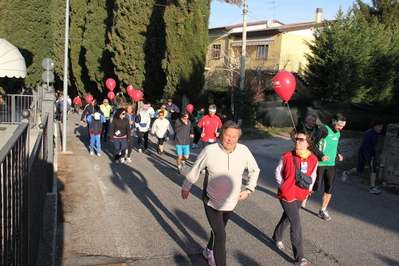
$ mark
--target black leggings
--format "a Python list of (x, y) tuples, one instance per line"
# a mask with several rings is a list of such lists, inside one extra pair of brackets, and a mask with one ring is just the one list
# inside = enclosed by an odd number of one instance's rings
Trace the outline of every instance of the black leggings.
[(289, 202), (280, 199), (280, 203), (284, 211), (281, 218), (274, 231), (273, 238), (274, 242), (282, 241), (284, 233), (290, 224), (290, 235), (294, 256), (295, 261), (299, 261), (303, 256), (303, 248), (302, 231), (299, 210), (301, 207), (302, 201), (296, 200)]
[(335, 179), (336, 171), (335, 166), (319, 166), (317, 169), (317, 176), (312, 190), (314, 191), (318, 191), (321, 187), (324, 180), (324, 185), (325, 187), (324, 192), (327, 194), (332, 194), (334, 181)]
[(231, 211), (220, 211), (216, 210), (204, 203), (205, 210), (207, 218), (212, 230), (209, 241), (207, 247), (208, 249), (213, 250), (215, 261), (217, 266), (226, 266), (226, 234), (225, 227), (230, 217), (233, 212)]
[(138, 129), (137, 133), (138, 137), (138, 149), (142, 148), (141, 147), (142, 140), (144, 137), (144, 149), (147, 149), (148, 147), (148, 138), (149, 134), (148, 130), (147, 132), (140, 132)]

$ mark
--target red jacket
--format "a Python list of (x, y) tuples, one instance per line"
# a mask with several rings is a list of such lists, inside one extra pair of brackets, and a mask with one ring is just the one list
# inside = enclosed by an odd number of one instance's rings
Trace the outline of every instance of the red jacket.
[(313, 182), (309, 189), (303, 189), (296, 185), (296, 169), (293, 162), (292, 153), (291, 151), (283, 154), (279, 164), (276, 169), (276, 177), (278, 184), (279, 182), (278, 197), (281, 199), (290, 202), (296, 200), (302, 201), (306, 199), (308, 194), (312, 189), (316, 176), (318, 160), (316, 156), (312, 153), (307, 159), (298, 157), (300, 156), (295, 156), (295, 159), (299, 168), (300, 168), (301, 162), (307, 162), (308, 167), (306, 175), (312, 176)]

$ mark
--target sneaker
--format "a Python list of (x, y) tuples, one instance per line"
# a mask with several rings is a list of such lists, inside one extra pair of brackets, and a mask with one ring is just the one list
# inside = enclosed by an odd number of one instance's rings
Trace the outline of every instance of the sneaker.
[(216, 264), (214, 258), (213, 251), (208, 249), (209, 248), (205, 248), (203, 251), (203, 253), (204, 257), (208, 260), (208, 264), (212, 266), (216, 266)]
[(90, 155), (94, 155), (94, 152), (90, 152)]
[(276, 241), (275, 244), (276, 247), (281, 250), (285, 248), (284, 244), (280, 241)]
[(295, 263), (293, 264), (303, 266), (305, 265), (308, 265), (309, 263), (309, 261), (305, 258), (300, 259), (299, 261), (295, 261)]
[(196, 148), (196, 145), (194, 144), (192, 144), (191, 148), (194, 149)]
[(99, 153), (96, 155), (101, 156), (101, 154)]
[(318, 217), (323, 219), (327, 221), (330, 220), (331, 220), (331, 218), (326, 210), (324, 211), (320, 210), (318, 216)]
[(345, 182), (347, 180), (349, 176), (348, 177), (347, 171), (344, 171), (342, 175), (342, 181)]
[(142, 149), (138, 149), (138, 152), (141, 153), (142, 153)]
[(370, 189), (369, 193), (372, 194), (377, 194), (381, 193), (380, 189), (379, 191), (375, 186), (374, 188)]
[(119, 160), (115, 160), (115, 164), (118, 165), (120, 163)]
[(177, 170), (177, 174), (181, 174), (181, 169), (179, 167)]
[(144, 153), (146, 154), (150, 154), (149, 153), (147, 149), (144, 149)]
[(163, 151), (162, 150), (158, 150), (158, 154), (161, 155), (163, 154)]
[(127, 159), (126, 157), (126, 162), (132, 162), (131, 158), (129, 156)]
[(167, 137), (166, 136), (165, 141), (169, 141), (169, 137)]
[(182, 161), (181, 169), (184, 170), (186, 168), (186, 164), (185, 161)]
[(301, 207), (304, 208), (306, 208), (307, 199), (305, 199), (302, 203)]
[(121, 164), (125, 163), (125, 158), (121, 158), (120, 161), (120, 163), (123, 163)]

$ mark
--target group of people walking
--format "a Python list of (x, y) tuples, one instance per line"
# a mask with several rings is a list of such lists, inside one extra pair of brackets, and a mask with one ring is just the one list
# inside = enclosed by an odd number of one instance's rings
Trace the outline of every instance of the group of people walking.
[[(210, 104), (207, 116), (203, 107), (194, 115), (186, 111), (180, 111), (178, 107), (166, 108), (172, 104), (171, 100), (156, 111), (148, 103), (136, 112), (132, 105), (119, 106), (115, 111), (107, 107), (109, 103), (106, 98), (99, 107), (95, 100), (83, 110), (81, 122), (86, 118), (90, 139), (90, 153), (94, 155), (94, 145), (97, 144), (97, 155), (101, 155), (101, 139), (107, 141), (107, 135), (114, 144), (114, 159), (116, 164), (130, 162), (134, 136), (138, 137), (138, 152), (148, 154), (148, 134), (153, 134), (157, 139), (157, 153), (161, 156), (164, 152), (164, 143), (173, 137), (176, 150), (177, 173), (181, 174), (186, 167), (191, 148), (196, 149), (202, 144), (202, 150), (182, 183), (181, 198), (188, 199), (191, 187), (204, 174), (204, 185), (202, 197), (205, 213), (211, 228), (210, 237), (207, 245), (203, 251), (203, 255), (211, 266), (226, 266), (226, 225), (239, 201), (247, 199), (255, 190), (260, 170), (254, 157), (248, 148), (238, 142), (242, 134), (241, 128), (233, 121), (222, 122), (216, 114), (216, 105)], [(290, 235), (295, 265), (308, 265), (308, 261), (304, 256), (302, 232), (299, 210), (306, 207), (306, 201), (314, 192), (320, 190), (324, 183), (324, 191), (318, 216), (322, 219), (328, 221), (332, 219), (327, 210), (331, 200), (336, 173), (335, 164), (337, 157), (340, 162), (344, 159), (338, 148), (340, 133), (346, 125), (346, 117), (341, 114), (334, 115), (328, 124), (320, 127), (316, 125), (318, 115), (308, 114), (305, 122), (295, 127), (290, 135), (294, 143), (293, 150), (285, 152), (280, 159), (275, 170), (275, 176), (278, 187), (277, 196), (282, 207), (283, 213), (275, 228), (272, 238), (277, 249), (284, 249), (283, 237), (289, 225)], [(382, 119), (375, 119), (371, 124), (371, 129), (365, 133), (359, 152), (358, 166), (343, 173), (342, 180), (346, 181), (349, 176), (363, 171), (367, 163), (370, 167), (371, 194), (381, 193), (375, 186), (376, 172), (376, 145), (383, 126)], [(307, 175), (311, 181), (307, 186), (299, 185), (298, 180), (303, 175)], [(241, 191), (243, 173), (247, 173), (245, 189)]]
[[(278, 187), (277, 195), (283, 210), (282, 216), (276, 226), (272, 238), (277, 249), (284, 249), (285, 245), (282, 241), (285, 232), (290, 225), (290, 236), (295, 265), (308, 265), (309, 261), (304, 256), (301, 221), (299, 211), (301, 207), (305, 207), (307, 198), (314, 192), (320, 190), (324, 182), (324, 191), (318, 216), (327, 221), (332, 220), (326, 209), (331, 199), (336, 172), (335, 165), (336, 158), (342, 162), (343, 157), (338, 148), (340, 133), (346, 125), (346, 117), (341, 114), (337, 114), (332, 117), (331, 122), (318, 128), (316, 124), (317, 115), (311, 114), (306, 117), (306, 122), (295, 127), (290, 135), (294, 143), (294, 149), (284, 153), (279, 161), (275, 171), (275, 176)], [(205, 170), (205, 178), (202, 198), (207, 218), (211, 228), (211, 232), (209, 242), (203, 251), (203, 255), (211, 266), (226, 266), (226, 234), (225, 227), (238, 201), (245, 200), (250, 194), (254, 192), (259, 174), (259, 168), (253, 156), (247, 147), (238, 143), (241, 133), (240, 127), (232, 121), (228, 121), (223, 124), (220, 134), (220, 143), (206, 146), (201, 152), (191, 169), (187, 174), (182, 186), (181, 197), (187, 199), (192, 186), (198, 179), (201, 173)], [(383, 124), (381, 119), (375, 119), (371, 124), (371, 129), (365, 133), (362, 144), (359, 150), (359, 166), (343, 173), (343, 182), (352, 174), (362, 172), (366, 164), (369, 164), (371, 173), (371, 194), (376, 194), (375, 182), (376, 168), (375, 150), (378, 142), (378, 136), (381, 132)], [(311, 181), (305, 187), (299, 182), (302, 175), (307, 175)], [(242, 178), (245, 169), (247, 173), (247, 179), (245, 190), (241, 191)], [(204, 136), (204, 131), (200, 136)]]

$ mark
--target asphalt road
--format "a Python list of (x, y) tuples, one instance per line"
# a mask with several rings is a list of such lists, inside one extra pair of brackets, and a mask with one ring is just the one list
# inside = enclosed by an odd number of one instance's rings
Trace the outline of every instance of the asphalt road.
[[(112, 164), (113, 144), (109, 142), (103, 143), (102, 157), (89, 155), (87, 130), (85, 124), (79, 124), (79, 115), (70, 115), (68, 122), (67, 143), (67, 153), (58, 155), (58, 178), (60, 182), (59, 219), (58, 231), (59, 255), (56, 265), (147, 265), (187, 265), (204, 266), (208, 264), (201, 254), (207, 242), (210, 229), (205, 216), (201, 199), (202, 177), (193, 187), (188, 200), (182, 200), (180, 193), (184, 177), (176, 173), (174, 146), (170, 141), (166, 143), (164, 156), (156, 153), (155, 138), (151, 137), (149, 155), (137, 153), (137, 141), (131, 157), (133, 162), (120, 165)], [(329, 210), (332, 220), (325, 221), (317, 217), (322, 192), (317, 192), (310, 197), (306, 209), (301, 210), (305, 256), (314, 265), (399, 265), (399, 196), (384, 191), (378, 195), (368, 194), (368, 187), (352, 181), (343, 182), (337, 178)], [(276, 195), (277, 186), (274, 177), (274, 171), (280, 155), (292, 148), (290, 139), (275, 139), (258, 142), (242, 142), (249, 146), (262, 170), (256, 191), (247, 200), (240, 202), (227, 226), (227, 265), (274, 265), (278, 266), (293, 265), (293, 258), (288, 229), (283, 241), (286, 245), (284, 252), (275, 248), (271, 239), (274, 228), (283, 212)], [(191, 154), (190, 167), (200, 151), (195, 148)]]

